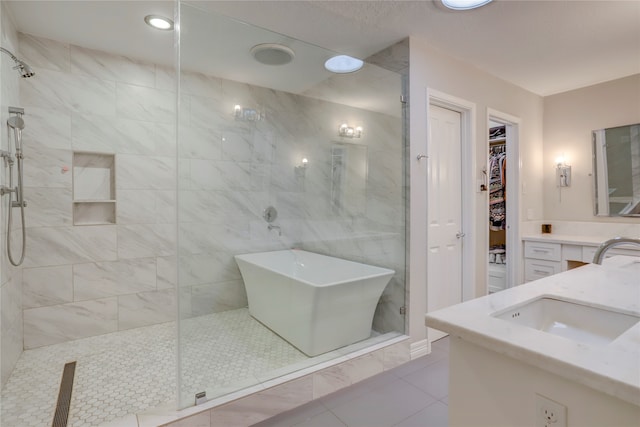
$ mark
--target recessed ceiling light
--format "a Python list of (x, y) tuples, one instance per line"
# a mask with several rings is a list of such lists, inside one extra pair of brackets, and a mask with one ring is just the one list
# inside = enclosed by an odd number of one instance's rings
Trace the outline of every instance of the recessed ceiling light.
[(168, 18), (162, 16), (156, 15), (147, 15), (144, 19), (145, 23), (156, 29), (163, 30), (173, 30), (174, 24), (172, 20)]
[(324, 65), (327, 70), (336, 73), (351, 73), (359, 70), (363, 67), (364, 63), (362, 60), (345, 55), (339, 55), (331, 58), (326, 61)]
[(485, 5), (491, 2), (493, 0), (441, 0), (444, 6), (451, 9), (458, 10), (467, 10), (477, 8)]

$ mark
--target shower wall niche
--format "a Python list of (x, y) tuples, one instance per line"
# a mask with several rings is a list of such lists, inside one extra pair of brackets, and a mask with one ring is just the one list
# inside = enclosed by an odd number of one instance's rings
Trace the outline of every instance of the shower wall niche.
[(73, 157), (73, 225), (103, 225), (116, 223), (115, 164), (115, 154), (87, 152), (74, 152)]

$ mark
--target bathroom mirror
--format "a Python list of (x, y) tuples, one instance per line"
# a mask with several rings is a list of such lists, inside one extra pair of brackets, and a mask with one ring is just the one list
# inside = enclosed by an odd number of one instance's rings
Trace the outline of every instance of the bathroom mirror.
[(593, 146), (594, 176), (594, 199), (596, 216), (635, 216), (640, 217), (640, 124), (622, 126), (597, 130), (592, 131)]
[(362, 145), (338, 142), (334, 142), (331, 147), (331, 205), (333, 213), (338, 215), (359, 216), (364, 215), (366, 208), (366, 187), (368, 170), (367, 147)]

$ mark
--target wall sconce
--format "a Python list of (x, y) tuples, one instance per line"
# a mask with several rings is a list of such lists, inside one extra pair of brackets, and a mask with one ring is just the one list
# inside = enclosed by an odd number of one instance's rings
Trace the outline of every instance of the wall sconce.
[(304, 177), (306, 173), (306, 169), (308, 165), (308, 160), (305, 156), (301, 159), (301, 163), (297, 166), (295, 166), (295, 172), (296, 176), (300, 177)]
[(246, 121), (251, 122), (260, 121), (264, 119), (264, 114), (258, 110), (249, 108), (244, 108), (240, 105), (235, 105), (233, 114), (236, 121)]
[(566, 163), (564, 157), (560, 157), (556, 159), (556, 178), (558, 187), (569, 187), (571, 184), (571, 166)]
[(354, 128), (349, 126), (346, 123), (339, 126), (339, 136), (344, 137), (355, 138), (359, 138), (362, 136), (363, 128), (360, 126)]

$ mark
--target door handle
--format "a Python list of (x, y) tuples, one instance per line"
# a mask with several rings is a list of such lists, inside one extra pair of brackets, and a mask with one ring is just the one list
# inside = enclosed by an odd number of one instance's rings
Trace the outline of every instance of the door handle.
[(460, 239), (466, 235), (464, 232), (459, 232), (457, 233), (456, 234), (456, 238), (459, 239)]

